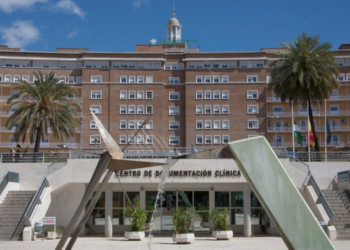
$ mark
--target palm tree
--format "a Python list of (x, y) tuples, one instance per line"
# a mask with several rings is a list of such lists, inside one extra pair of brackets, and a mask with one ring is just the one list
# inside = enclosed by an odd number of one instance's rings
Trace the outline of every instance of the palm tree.
[(319, 43), (320, 36), (312, 37), (304, 33), (300, 36), (298, 35), (293, 45), (291, 42), (279, 43), (288, 51), (278, 53), (282, 58), (271, 63), (271, 66), (275, 68), (272, 70), (270, 82), (268, 86), (268, 90), (273, 90), (277, 97), (280, 97), (282, 102), (288, 101), (294, 105), (300, 102), (306, 108), (307, 102), (310, 104), (308, 109), (312, 130), (315, 140), (315, 150), (320, 152), (320, 149), (313, 118), (311, 103), (322, 103), (324, 99), (328, 99), (334, 89), (340, 87), (336, 77), (338, 74), (338, 67), (336, 63), (332, 52), (330, 51), (331, 47), (330, 43)]
[(18, 89), (20, 93), (10, 96), (7, 102), (9, 104), (8, 113), (14, 108), (18, 108), (10, 117), (5, 125), (10, 129), (16, 124), (18, 125), (14, 133), (14, 139), (16, 142), (20, 141), (25, 142), (27, 134), (31, 143), (35, 142), (34, 152), (39, 152), (40, 145), (40, 141), (48, 137), (48, 127), (51, 127), (53, 136), (60, 141), (70, 140), (71, 137), (79, 127), (80, 123), (77, 113), (73, 108), (74, 104), (80, 107), (80, 103), (75, 99), (67, 97), (76, 93), (76, 90), (67, 85), (60, 83), (54, 72), (44, 76), (40, 71), (38, 73), (34, 72), (36, 79), (33, 85), (25, 81), (14, 84), (13, 89)]

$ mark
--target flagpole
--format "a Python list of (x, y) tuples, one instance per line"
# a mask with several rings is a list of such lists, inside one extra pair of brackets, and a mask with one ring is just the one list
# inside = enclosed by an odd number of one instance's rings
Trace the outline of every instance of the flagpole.
[(307, 139), (308, 143), (308, 148), (309, 164), (311, 161), (310, 145), (310, 129), (309, 124), (310, 126), (309, 113), (309, 104), (307, 100), (307, 119), (308, 117), (307, 124), (308, 124), (307, 127), (307, 135), (308, 141)]
[(326, 106), (326, 100), (325, 102), (325, 162), (327, 162), (327, 145), (328, 141), (326, 133), (327, 133), (327, 121)]
[(292, 137), (293, 153), (293, 159), (295, 159), (295, 149), (294, 134), (294, 120), (293, 105), (293, 101), (291, 102), (292, 106), (291, 108), (292, 110), (292, 123), (291, 121), (292, 127)]

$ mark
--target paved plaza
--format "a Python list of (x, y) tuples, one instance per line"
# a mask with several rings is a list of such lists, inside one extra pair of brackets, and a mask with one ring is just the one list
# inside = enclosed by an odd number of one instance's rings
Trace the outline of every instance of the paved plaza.
[[(288, 250), (281, 238), (277, 237), (253, 237), (249, 238), (243, 237), (235, 237), (228, 241), (218, 241), (211, 237), (196, 237), (195, 243), (187, 245), (181, 245), (173, 243), (171, 237), (154, 237), (152, 240), (151, 250), (170, 250), (174, 249), (189, 250), (222, 250), (226, 249), (243, 250)], [(101, 237), (82, 237), (78, 239), (73, 249), (76, 250), (110, 250), (122, 249), (126, 250), (130, 249), (141, 250), (148, 250), (147, 242), (146, 238), (142, 241), (127, 241), (122, 236), (109, 239)], [(54, 250), (59, 240), (37, 240), (30, 242), (21, 242), (23, 241), (14, 242), (0, 241), (0, 249), (13, 250)], [(335, 241), (333, 244), (337, 250), (346, 250), (350, 249), (350, 241)], [(318, 250), (316, 249), (298, 249), (301, 250)]]

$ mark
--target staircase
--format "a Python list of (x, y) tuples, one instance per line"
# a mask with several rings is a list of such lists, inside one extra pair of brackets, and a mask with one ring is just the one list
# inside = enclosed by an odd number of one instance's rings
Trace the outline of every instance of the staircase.
[(348, 190), (324, 190), (323, 192), (334, 213), (335, 217), (334, 218), (334, 225), (337, 231), (337, 236), (338, 240), (350, 240), (350, 195)]
[[(33, 196), (35, 193), (35, 191), (9, 191), (2, 204), (0, 204), (0, 241), (9, 241), (15, 229)], [(23, 231), (23, 227), (19, 230)]]

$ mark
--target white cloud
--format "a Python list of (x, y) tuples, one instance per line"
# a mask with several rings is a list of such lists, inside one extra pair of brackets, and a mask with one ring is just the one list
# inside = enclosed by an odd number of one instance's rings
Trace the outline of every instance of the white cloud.
[(34, 43), (38, 40), (40, 36), (40, 32), (32, 23), (32, 21), (28, 21), (18, 20), (13, 22), (11, 27), (0, 27), (1, 41), (2, 39), (3, 43), (13, 48), (23, 48), (29, 44)]
[(150, 4), (148, 3), (152, 0), (134, 0), (133, 3), (132, 3), (135, 8), (139, 8), (140, 7), (144, 4)]
[(51, 10), (56, 11), (64, 11), (62, 12), (77, 14), (79, 17), (84, 18), (86, 14), (83, 10), (76, 5), (72, 0), (61, 0), (58, 2), (50, 8)]
[(29, 8), (35, 4), (38, 3), (44, 3), (48, 1), (49, 0), (0, 0), (0, 8), (3, 12), (10, 13), (18, 9), (24, 9)]
[(79, 30), (77, 26), (75, 29), (71, 31), (68, 35), (65, 36), (68, 38), (72, 38), (78, 35), (79, 34)]

